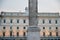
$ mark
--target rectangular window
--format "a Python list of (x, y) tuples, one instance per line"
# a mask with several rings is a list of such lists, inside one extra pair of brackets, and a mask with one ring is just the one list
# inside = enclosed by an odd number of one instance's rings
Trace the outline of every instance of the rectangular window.
[(51, 24), (51, 20), (49, 20), (50, 25)]
[(43, 25), (45, 22), (45, 20), (43, 20)]
[(48, 28), (51, 29), (51, 27)]
[(19, 19), (18, 18), (17, 23), (19, 23)]
[(12, 29), (12, 27), (9, 28)]
[(19, 36), (19, 32), (17, 32), (17, 36)]
[(23, 36), (25, 36), (25, 32), (24, 31)]
[(5, 32), (3, 32), (3, 36), (5, 36)]
[(45, 27), (42, 28), (45, 29)]
[(43, 32), (43, 36), (45, 36), (45, 32)]
[(55, 24), (57, 24), (57, 20), (55, 20)]
[(58, 36), (58, 32), (56, 32), (56, 36)]
[(23, 29), (26, 29), (26, 27), (23, 27)]
[(55, 28), (58, 29), (58, 27)]
[(19, 27), (16, 28), (19, 29)]
[(12, 23), (12, 19), (11, 18), (10, 23)]
[(12, 36), (12, 31), (10, 31), (10, 36)]
[(3, 29), (6, 29), (4, 26)]
[(50, 36), (52, 36), (52, 32), (50, 32)]
[(6, 23), (6, 20), (4, 18), (4, 23)]
[(23, 20), (24, 23), (26, 23), (26, 20)]

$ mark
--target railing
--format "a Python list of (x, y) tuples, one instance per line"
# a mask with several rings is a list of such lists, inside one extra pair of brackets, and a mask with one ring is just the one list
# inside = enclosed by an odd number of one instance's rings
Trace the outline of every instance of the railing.
[[(3, 12), (3, 14), (1, 15), (6, 16), (29, 16), (29, 14), (22, 12)], [(59, 16), (59, 13), (38, 13), (38, 16)]]
[(27, 40), (27, 37), (0, 37), (0, 40), (7, 40), (5, 39), (10, 40)]
[[(4, 39), (11, 40), (27, 40), (27, 37), (0, 37), (0, 40), (3, 40), (1, 39), (6, 40)], [(53, 40), (58, 39), (56, 40), (60, 39), (60, 36), (54, 37), (50, 36), (52, 37), (40, 37), (40, 40), (45, 40), (43, 39), (49, 40), (47, 39), (51, 40), (52, 39)]]
[(4, 13), (1, 15), (6, 16), (28, 16), (28, 14), (24, 13)]
[(38, 16), (59, 16), (59, 13), (39, 13)]

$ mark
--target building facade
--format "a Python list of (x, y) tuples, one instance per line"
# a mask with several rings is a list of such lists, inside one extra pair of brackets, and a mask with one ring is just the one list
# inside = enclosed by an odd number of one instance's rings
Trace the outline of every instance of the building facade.
[[(27, 40), (27, 32), (28, 34), (27, 29), (29, 25), (29, 14), (25, 12), (1, 12), (0, 15), (0, 39), (3, 40)], [(60, 40), (60, 17), (59, 13), (38, 13), (38, 26), (40, 29), (40, 36), (41, 40)]]

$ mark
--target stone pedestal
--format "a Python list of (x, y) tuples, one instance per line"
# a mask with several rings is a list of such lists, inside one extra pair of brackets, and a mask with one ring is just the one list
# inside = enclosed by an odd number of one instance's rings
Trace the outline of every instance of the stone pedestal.
[(40, 40), (40, 29), (37, 27), (28, 27), (27, 32), (28, 32), (27, 35), (27, 40)]

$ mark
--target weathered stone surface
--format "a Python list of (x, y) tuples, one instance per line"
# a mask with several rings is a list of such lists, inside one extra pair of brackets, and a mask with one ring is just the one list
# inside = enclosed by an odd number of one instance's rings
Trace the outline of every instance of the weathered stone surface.
[(28, 32), (27, 39), (28, 40), (40, 40), (40, 37), (39, 32)]
[(40, 30), (37, 25), (38, 25), (37, 18), (37, 12), (38, 14), (37, 9), (37, 0), (29, 0), (29, 26), (27, 30), (28, 34), (27, 32), (27, 40), (40, 40)]
[(38, 24), (37, 19), (37, 0), (29, 0), (29, 26), (36, 26)]
[(32, 26), (33, 27), (30, 26), (27, 30), (27, 32), (40, 32), (40, 28), (35, 26), (34, 27)]

